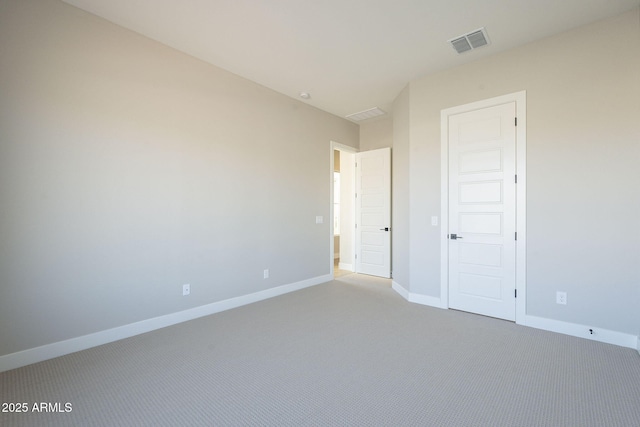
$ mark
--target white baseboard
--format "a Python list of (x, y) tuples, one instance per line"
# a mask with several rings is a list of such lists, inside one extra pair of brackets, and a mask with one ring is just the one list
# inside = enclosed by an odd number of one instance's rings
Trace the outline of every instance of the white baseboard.
[(410, 293), (409, 302), (417, 303), (423, 305), (439, 308), (449, 308), (443, 305), (440, 298), (425, 295)]
[[(517, 323), (521, 325), (563, 334), (573, 336), (635, 349), (640, 353), (640, 337), (630, 334), (594, 327), (527, 315), (522, 321), (518, 319)], [(411, 293), (399, 284), (394, 281), (392, 283), (392, 289), (402, 296), (406, 301), (439, 308), (448, 308), (441, 302), (440, 298), (419, 294)]]
[(578, 324), (533, 316), (527, 314), (522, 321), (518, 320), (518, 324), (535, 328), (577, 337), (584, 338), (605, 343), (631, 348), (639, 348), (638, 337), (633, 335), (591, 326)]
[(86, 335), (5, 355), (0, 357), (0, 372), (6, 371), (61, 356), (151, 331), (249, 304), (298, 290), (330, 281), (332, 276), (328, 274), (290, 284), (280, 286), (250, 294), (232, 298), (181, 311)]
[(392, 280), (392, 289), (402, 296), (405, 300), (409, 301), (409, 291), (396, 282)]
[(443, 305), (440, 298), (420, 294), (412, 293), (408, 291), (398, 283), (392, 280), (392, 289), (398, 293), (405, 299), (410, 302), (433, 307), (440, 308), (448, 308)]
[(354, 271), (353, 264), (339, 262), (338, 267), (339, 269), (344, 270), (350, 271)]

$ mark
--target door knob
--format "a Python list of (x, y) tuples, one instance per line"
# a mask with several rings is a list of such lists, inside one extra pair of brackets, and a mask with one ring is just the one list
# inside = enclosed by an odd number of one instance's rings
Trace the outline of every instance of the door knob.
[(451, 234), (450, 237), (452, 240), (463, 239), (463, 237), (459, 236), (456, 234)]
[(388, 232), (389, 231), (389, 227), (385, 227), (385, 228), (380, 229), (380, 231), (387, 231)]

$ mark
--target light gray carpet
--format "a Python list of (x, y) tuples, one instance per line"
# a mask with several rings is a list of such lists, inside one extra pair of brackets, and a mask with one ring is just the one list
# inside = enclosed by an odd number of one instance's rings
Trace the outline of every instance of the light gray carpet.
[(450, 310), (442, 310), (408, 303), (390, 289), (388, 281), (352, 274), (329, 283), (63, 357), (0, 374), (1, 402), (71, 402), (72, 413), (0, 414), (0, 426), (360, 426), (640, 426), (640, 356), (633, 350), (523, 327), (507, 322)]

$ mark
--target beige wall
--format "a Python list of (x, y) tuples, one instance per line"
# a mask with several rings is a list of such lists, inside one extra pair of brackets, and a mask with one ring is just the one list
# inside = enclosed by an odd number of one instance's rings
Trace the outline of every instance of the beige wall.
[[(404, 188), (410, 195), (411, 242), (409, 251), (410, 267), (402, 273), (404, 287), (416, 293), (438, 297), (440, 282), (439, 229), (429, 225), (429, 217), (440, 213), (440, 113), (442, 109), (509, 93), (526, 90), (527, 97), (527, 314), (637, 335), (640, 322), (640, 272), (638, 268), (640, 249), (640, 170), (637, 166), (640, 154), (640, 18), (637, 10), (475, 62), (415, 80), (410, 85), (410, 139), (394, 140), (394, 152), (409, 150), (410, 186)], [(562, 307), (554, 302), (556, 289), (568, 292), (568, 304)], [(395, 180), (399, 172), (395, 163)]]
[[(278, 286), (329, 274), (329, 221), (315, 225), (316, 214), (329, 219), (328, 147), (331, 140), (358, 147), (359, 126), (308, 106), (57, 1), (3, 0), (0, 6), (0, 297), (0, 356)], [(181, 297), (182, 283), (191, 283), (191, 296)], [(269, 267), (271, 278), (263, 281), (262, 270)]]
[(393, 147), (393, 117), (390, 116), (367, 121), (360, 124), (360, 151), (365, 151), (389, 147)]
[(410, 188), (409, 173), (410, 159), (409, 155), (410, 141), (410, 88), (408, 84), (394, 101), (393, 131), (392, 176), (392, 264), (393, 280), (402, 286), (408, 291), (410, 282), (410, 212), (409, 208), (410, 204), (409, 193)]

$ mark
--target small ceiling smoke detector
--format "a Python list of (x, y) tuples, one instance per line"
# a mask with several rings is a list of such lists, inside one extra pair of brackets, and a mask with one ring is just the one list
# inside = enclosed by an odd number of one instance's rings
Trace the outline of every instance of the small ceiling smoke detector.
[(484, 27), (458, 37), (448, 40), (456, 51), (459, 54), (487, 45), (490, 43), (487, 33)]
[(377, 107), (376, 107), (356, 113), (351, 114), (346, 116), (346, 118), (355, 121), (361, 121), (365, 120), (384, 115), (386, 114), (386, 112)]
[(299, 96), (302, 98), (306, 100), (310, 99), (311, 97), (311, 95), (307, 92), (301, 92), (300, 91)]

